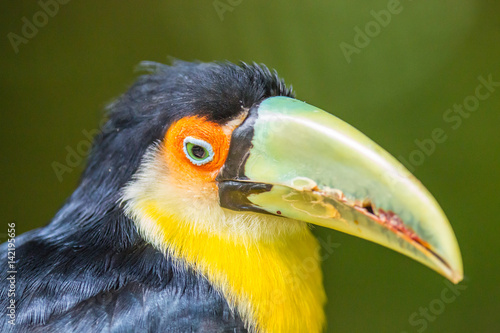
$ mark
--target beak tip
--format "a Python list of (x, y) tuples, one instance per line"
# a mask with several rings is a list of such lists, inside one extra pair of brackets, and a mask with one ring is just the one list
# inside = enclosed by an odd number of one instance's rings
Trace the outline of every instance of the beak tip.
[(454, 284), (458, 284), (464, 279), (463, 267), (462, 259), (459, 253), (457, 257), (456, 255), (456, 260), (450, 264), (446, 265), (445, 269), (441, 272), (441, 274)]
[(456, 284), (460, 283), (463, 279), (463, 271), (461, 270), (453, 270), (455, 271), (451, 271), (450, 276), (449, 274), (448, 278), (452, 283)]
[(462, 260), (460, 260), (460, 265), (458, 269), (453, 270), (452, 278), (451, 281), (456, 284), (457, 284), (463, 280), (464, 278), (464, 274)]

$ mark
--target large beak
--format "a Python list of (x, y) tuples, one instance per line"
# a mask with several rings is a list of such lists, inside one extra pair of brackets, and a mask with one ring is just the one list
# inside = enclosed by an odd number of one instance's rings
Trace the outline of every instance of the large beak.
[(244, 122), (233, 132), (229, 154), (225, 165), (217, 177), (221, 207), (239, 211), (251, 211), (276, 215), (307, 222), (344, 232), (385, 246), (410, 257), (433, 269), (457, 284), (463, 277), (462, 261), (457, 241), (446, 217), (437, 202), (422, 184), (392, 156), (356, 129), (336, 117), (306, 103), (288, 97), (271, 97), (252, 108)]

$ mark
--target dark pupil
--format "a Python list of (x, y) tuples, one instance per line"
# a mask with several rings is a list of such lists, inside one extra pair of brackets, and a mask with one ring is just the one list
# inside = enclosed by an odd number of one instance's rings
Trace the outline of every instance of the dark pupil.
[(206, 153), (204, 148), (200, 146), (196, 145), (195, 144), (192, 148), (192, 153), (196, 158), (200, 159), (204, 158)]

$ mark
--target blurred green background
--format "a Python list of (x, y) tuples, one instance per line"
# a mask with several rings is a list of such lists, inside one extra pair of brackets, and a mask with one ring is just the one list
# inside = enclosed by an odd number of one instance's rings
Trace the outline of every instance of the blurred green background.
[[(65, 163), (68, 149), (76, 150), (85, 137), (84, 132), (98, 128), (103, 107), (126, 89), (137, 75), (133, 70), (141, 60), (168, 61), (168, 55), (185, 60), (221, 60), (261, 62), (277, 70), (295, 88), (298, 98), (329, 111), (358, 128), (396, 156), (417, 157), (415, 140), (429, 139), (434, 128), (443, 128), (448, 140), (437, 144), (433, 153), (420, 159), (413, 172), (436, 197), (451, 221), (462, 250), (466, 277), (456, 299), (445, 303), (442, 295), (450, 296), (448, 286), (440, 276), (419, 264), (379, 246), (334, 231), (315, 229), (320, 236), (341, 244), (324, 263), (325, 280), (329, 301), (327, 306), (328, 332), (500, 332), (499, 240), (500, 225), (495, 206), (499, 202), (500, 86), (479, 104), (476, 111), (461, 117), (462, 121), (447, 122), (442, 118), (447, 110), (475, 93), (479, 75), (500, 82), (500, 3), (493, 1), (401, 1), (390, 20), (386, 16), (383, 26), (375, 21), (378, 12), (393, 8), (390, 1), (208, 1), (70, 1), (45, 21), (37, 1), (2, 1), (0, 15), (1, 48), (0, 52), (1, 140), (1, 208), (3, 224), (16, 220), (18, 234), (47, 223), (76, 186), (83, 162), (58, 180), (52, 166), (53, 162)], [(38, 33), (13, 47), (11, 32), (23, 39), (23, 16), (29, 21), (39, 20)], [(340, 47), (346, 43), (354, 46), (364, 44), (347, 58)], [(370, 37), (355, 40), (357, 28), (369, 31)], [(428, 307), (428, 315), (418, 312)], [(5, 240), (5, 231), (0, 231), (0, 236)]]

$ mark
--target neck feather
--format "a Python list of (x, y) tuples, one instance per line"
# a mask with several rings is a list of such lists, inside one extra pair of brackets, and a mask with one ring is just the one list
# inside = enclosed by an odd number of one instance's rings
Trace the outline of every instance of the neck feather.
[[(256, 239), (251, 233), (246, 235), (242, 233), (236, 236), (212, 234), (205, 230), (199, 230), (187, 221), (177, 219), (173, 216), (163, 214), (154, 201), (142, 206), (143, 215), (135, 217), (142, 235), (162, 250), (206, 277), (216, 289), (224, 295), (231, 308), (238, 312), (252, 332), (321, 332), (325, 322), (323, 307), (326, 299), (323, 287), (319, 256), (319, 244), (306, 226), (298, 232), (282, 233), (273, 239), (265, 238)], [(253, 223), (296, 223), (280, 218), (254, 215), (261, 219)], [(269, 218), (273, 221), (263, 221)]]

